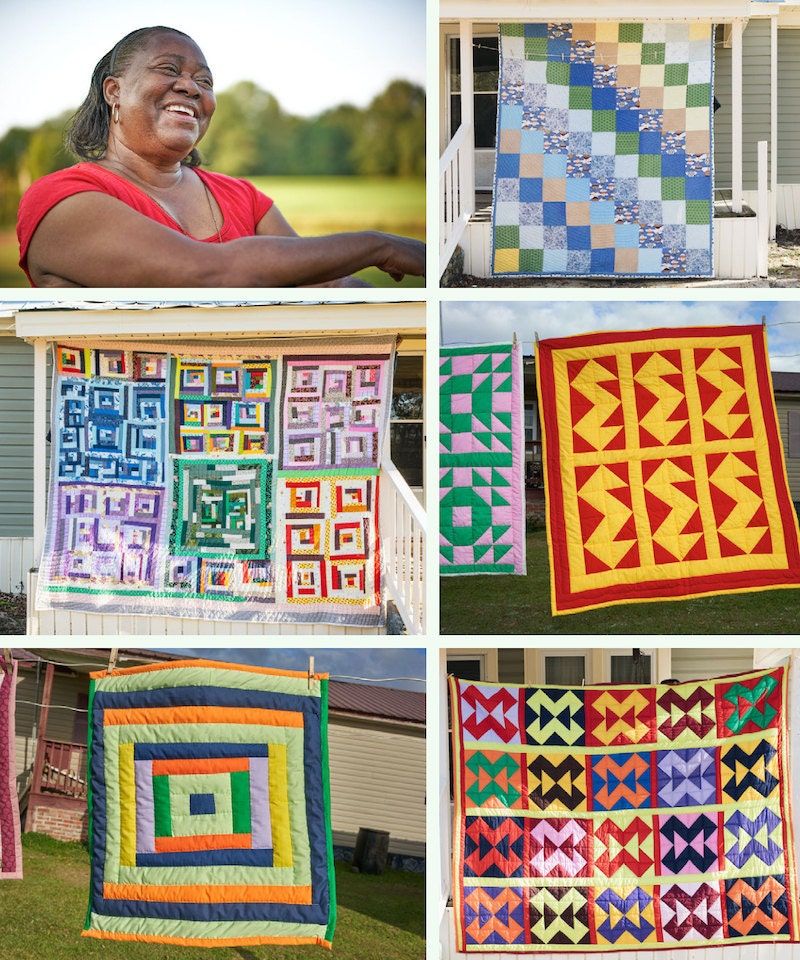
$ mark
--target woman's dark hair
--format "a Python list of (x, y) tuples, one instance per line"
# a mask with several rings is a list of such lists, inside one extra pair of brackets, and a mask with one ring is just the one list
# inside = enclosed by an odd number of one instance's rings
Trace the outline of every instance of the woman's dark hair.
[[(69, 123), (65, 136), (66, 148), (83, 160), (96, 160), (101, 158), (107, 150), (111, 110), (104, 97), (103, 84), (108, 77), (119, 76), (126, 69), (134, 55), (145, 46), (151, 37), (159, 33), (171, 33), (190, 38), (182, 31), (170, 27), (156, 26), (136, 29), (118, 41), (114, 48), (104, 55), (94, 69), (88, 95)], [(183, 162), (190, 166), (199, 166), (202, 160), (195, 148)]]

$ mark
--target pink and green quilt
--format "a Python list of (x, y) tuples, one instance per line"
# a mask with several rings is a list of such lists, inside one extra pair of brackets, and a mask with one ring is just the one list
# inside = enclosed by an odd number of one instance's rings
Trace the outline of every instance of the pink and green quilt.
[(589, 953), (668, 950), (726, 945), (743, 949), (754, 943), (786, 944), (800, 942), (798, 891), (790, 809), (787, 731), (787, 671), (784, 667), (725, 678), (650, 686), (535, 687), (473, 683), (450, 678), (454, 783), (454, 907), (457, 949), (473, 953)]
[(522, 378), (521, 356), (518, 343), (440, 347), (440, 574), (511, 573), (525, 575), (525, 507)]
[(500, 75), (493, 215), (493, 276), (712, 276), (712, 120), (713, 26), (709, 23), (654, 22), (624, 23), (610, 21), (593, 23), (507, 23), (500, 26)]
[(50, 504), (37, 598), (38, 608), (230, 620), (372, 626), (383, 622), (378, 514), (379, 475), (392, 386), (394, 337), (348, 343), (296, 341), (230, 346), (139, 343), (62, 343), (55, 346)]

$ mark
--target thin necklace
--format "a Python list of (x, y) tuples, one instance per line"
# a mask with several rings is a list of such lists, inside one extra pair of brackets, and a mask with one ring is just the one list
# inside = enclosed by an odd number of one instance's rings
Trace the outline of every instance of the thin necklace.
[[(220, 228), (216, 218), (210, 192), (208, 187), (204, 180), (198, 176), (204, 189), (211, 216), (215, 229), (218, 243), (223, 243)], [(152, 194), (148, 193), (148, 195), (178, 226), (185, 236), (192, 236), (183, 226), (175, 215), (155, 198)]]

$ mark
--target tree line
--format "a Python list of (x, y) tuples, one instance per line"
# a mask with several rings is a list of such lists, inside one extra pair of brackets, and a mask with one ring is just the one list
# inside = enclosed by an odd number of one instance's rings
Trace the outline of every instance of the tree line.
[[(217, 95), (217, 109), (207, 133), (199, 147), (205, 167), (234, 176), (311, 175), (425, 177), (425, 94), (423, 88), (404, 80), (394, 80), (363, 109), (343, 103), (312, 118), (296, 117), (284, 111), (274, 96), (246, 80)], [(0, 140), (0, 223), (14, 223), (20, 196), (33, 181), (46, 174), (74, 163), (76, 159), (63, 148), (63, 134), (72, 114), (72, 110), (32, 128), (11, 128)]]

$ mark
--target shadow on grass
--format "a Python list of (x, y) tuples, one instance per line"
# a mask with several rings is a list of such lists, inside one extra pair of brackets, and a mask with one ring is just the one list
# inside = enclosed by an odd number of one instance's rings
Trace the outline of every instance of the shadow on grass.
[(420, 937), (424, 937), (425, 897), (425, 879), (423, 874), (389, 870), (379, 875), (371, 875), (352, 871), (352, 864), (336, 863), (337, 905), (379, 922)]
[(524, 635), (654, 634), (659, 635), (698, 634), (796, 634), (800, 629), (800, 589), (779, 589), (704, 597), (691, 600), (621, 604), (553, 618), (551, 611), (549, 565), (545, 530), (540, 528), (527, 535), (527, 576), (491, 575), (442, 577), (440, 591), (440, 630), (443, 635), (509, 634)]

